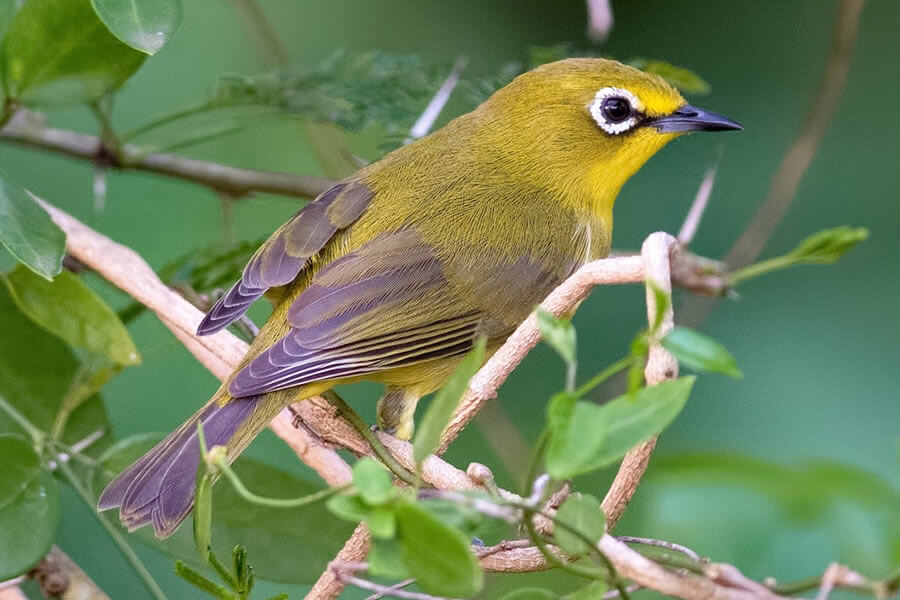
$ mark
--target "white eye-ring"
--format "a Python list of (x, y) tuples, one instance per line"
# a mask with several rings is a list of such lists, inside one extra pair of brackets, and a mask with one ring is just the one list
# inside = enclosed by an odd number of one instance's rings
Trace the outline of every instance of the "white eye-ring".
[(609, 134), (616, 135), (624, 133), (632, 128), (637, 124), (639, 115), (643, 110), (643, 106), (639, 99), (628, 90), (615, 87), (605, 87), (598, 91), (588, 107), (589, 112), (598, 125)]

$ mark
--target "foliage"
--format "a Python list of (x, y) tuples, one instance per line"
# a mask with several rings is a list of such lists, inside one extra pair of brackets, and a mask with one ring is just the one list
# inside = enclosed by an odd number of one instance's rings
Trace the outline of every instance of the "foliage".
[(49, 280), (61, 271), (65, 245), (65, 236), (41, 207), (36, 204), (28, 192), (8, 179), (5, 174), (0, 173), (0, 243), (17, 259), (34, 272)]

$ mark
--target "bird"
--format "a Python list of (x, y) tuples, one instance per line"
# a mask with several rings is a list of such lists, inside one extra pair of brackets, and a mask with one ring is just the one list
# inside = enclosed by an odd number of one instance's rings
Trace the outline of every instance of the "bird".
[(414, 408), (421, 397), (439, 388), (478, 339), (485, 338), (488, 358), (546, 295), (586, 262), (607, 256), (611, 243), (614, 201), (622, 185), (653, 155), (673, 139), (690, 132), (743, 129), (735, 120), (692, 106), (662, 78), (605, 58), (572, 58), (542, 65), (515, 78), (476, 108), (429, 135), (388, 154), (331, 187), (298, 211), (253, 254), (237, 282), (208, 310), (196, 333), (205, 336), (229, 326), (264, 294), (274, 301), (274, 309), (235, 371), (199, 411), (110, 482), (99, 498), (98, 510), (118, 508), (121, 521), (130, 531), (151, 523), (157, 537), (170, 536), (191, 511), (200, 452), (197, 429), (200, 422), (209, 447), (223, 445), (232, 461), (286, 405), (324, 393), (334, 385), (369, 380), (386, 386), (377, 406), (377, 427), (404, 440), (412, 437)]

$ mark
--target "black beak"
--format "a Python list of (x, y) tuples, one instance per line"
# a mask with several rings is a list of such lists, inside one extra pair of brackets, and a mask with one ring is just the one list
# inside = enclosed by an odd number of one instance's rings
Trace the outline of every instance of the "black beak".
[(661, 133), (673, 133), (697, 131), (711, 131), (742, 130), (743, 128), (740, 124), (719, 114), (711, 112), (686, 104), (669, 115), (653, 119), (647, 123)]

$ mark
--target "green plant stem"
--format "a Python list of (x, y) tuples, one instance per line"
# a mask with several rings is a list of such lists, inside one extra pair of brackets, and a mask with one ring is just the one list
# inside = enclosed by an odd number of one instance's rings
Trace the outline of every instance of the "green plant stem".
[(526, 496), (530, 494), (536, 478), (538, 474), (539, 467), (543, 458), (550, 439), (550, 432), (549, 428), (545, 426), (535, 443), (535, 447), (532, 451), (524, 484), (523, 493)]
[(122, 142), (128, 141), (145, 134), (152, 130), (181, 119), (196, 115), (223, 107), (217, 107), (208, 102), (198, 104), (163, 115), (123, 134), (121, 137)]
[(39, 447), (43, 445), (46, 434), (33, 424), (23, 415), (7, 402), (3, 396), (0, 396), (0, 408), (5, 412), (23, 428), (29, 435), (32, 439), (35, 445)]
[(735, 286), (744, 281), (764, 275), (770, 272), (792, 266), (796, 264), (800, 264), (798, 260), (790, 255), (786, 255), (758, 262), (742, 268), (732, 273), (729, 277), (729, 286)]
[(63, 460), (57, 460), (58, 469), (102, 526), (132, 567), (147, 589), (156, 600), (167, 600), (166, 596), (141, 560), (122, 534), (101, 514), (96, 511), (96, 501), (84, 487), (75, 474)]
[(612, 364), (580, 386), (575, 391), (575, 395), (581, 398), (595, 388), (617, 373), (631, 366), (638, 358), (634, 356), (630, 356), (621, 359)]
[(304, 496), (286, 499), (266, 497), (254, 493), (247, 488), (227, 462), (225, 458), (221, 456), (216, 461), (216, 465), (230, 482), (238, 494), (247, 501), (256, 504), (276, 508), (296, 508), (306, 506), (328, 498), (336, 494), (346, 491), (353, 486), (347, 485), (329, 488)]
[(565, 562), (555, 555), (548, 549), (544, 540), (533, 524), (532, 520), (537, 512), (525, 512), (525, 526), (530, 540), (549, 564), (555, 567), (578, 576), (593, 580), (598, 578), (599, 574), (597, 570), (584, 567), (577, 564)]
[(378, 439), (371, 429), (353, 409), (333, 390), (328, 390), (321, 395), (333, 406), (337, 408), (369, 445), (375, 454), (394, 475), (412, 487), (417, 487), (419, 483), (418, 478), (397, 460), (393, 456)]

